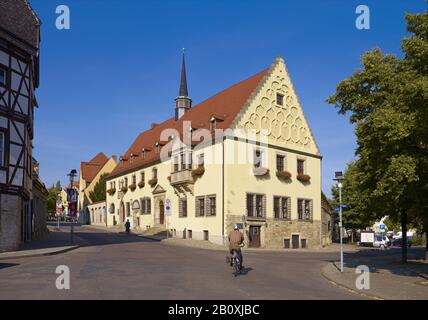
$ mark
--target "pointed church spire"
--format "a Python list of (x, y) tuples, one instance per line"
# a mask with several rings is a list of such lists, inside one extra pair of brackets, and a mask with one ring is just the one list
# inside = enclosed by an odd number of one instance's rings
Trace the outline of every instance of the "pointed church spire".
[(185, 56), (185, 50), (183, 47), (182, 56), (182, 63), (181, 78), (180, 82), (179, 95), (175, 100), (176, 104), (175, 113), (175, 119), (177, 120), (182, 117), (187, 110), (191, 108), (192, 101), (188, 96), (187, 79), (186, 75)]
[(185, 56), (185, 50), (183, 47), (182, 52), (182, 62), (181, 79), (180, 83), (179, 96), (183, 97), (187, 97), (188, 96), (187, 81), (186, 75)]

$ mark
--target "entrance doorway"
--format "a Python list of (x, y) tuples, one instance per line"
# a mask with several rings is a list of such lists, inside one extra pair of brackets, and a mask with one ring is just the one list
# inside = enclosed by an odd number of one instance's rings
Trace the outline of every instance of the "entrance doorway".
[(294, 249), (298, 249), (300, 247), (299, 244), (299, 235), (292, 235), (292, 248)]
[(261, 227), (259, 226), (250, 226), (249, 231), (249, 246), (253, 248), (258, 248), (261, 246), (260, 233)]
[(159, 212), (160, 224), (164, 224), (165, 220), (164, 206), (164, 202), (163, 201), (159, 201)]

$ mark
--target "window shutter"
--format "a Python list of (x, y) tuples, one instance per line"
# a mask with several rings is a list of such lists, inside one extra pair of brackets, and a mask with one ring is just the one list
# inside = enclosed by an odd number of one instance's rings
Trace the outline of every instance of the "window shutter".
[(195, 199), (195, 214), (197, 218), (200, 214), (199, 205), (199, 199), (197, 196)]
[(142, 198), (140, 198), (140, 214), (144, 214), (144, 210), (145, 212), (144, 207), (144, 199)]
[(179, 217), (183, 217), (183, 200), (181, 199), (179, 199)]
[(146, 211), (147, 214), (151, 214), (151, 199), (149, 198), (147, 198)]
[(290, 219), (291, 219), (291, 199), (289, 196), (287, 199), (288, 204), (287, 206), (288, 210), (288, 214), (287, 218)]

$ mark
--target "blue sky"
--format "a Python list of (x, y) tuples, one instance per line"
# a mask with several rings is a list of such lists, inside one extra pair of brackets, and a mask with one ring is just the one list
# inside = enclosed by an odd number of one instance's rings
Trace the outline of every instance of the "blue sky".
[[(36, 94), (40, 106), (35, 115), (34, 155), (40, 162), (41, 177), (49, 187), (57, 180), (67, 183), (66, 174), (73, 168), (79, 169), (80, 162), (88, 160), (100, 150), (107, 155), (121, 155), (140, 132), (148, 128), (152, 122), (160, 122), (174, 115), (174, 99), (178, 92), (181, 47), (186, 48), (189, 93), (195, 104), (223, 89), (269, 66), (280, 53), (284, 58), (299, 98), (322, 153), (323, 190), (329, 195), (334, 171), (345, 169), (347, 163), (353, 158), (356, 144), (353, 129), (346, 117), (337, 115), (335, 108), (324, 101), (335, 90), (336, 85), (359, 67), (359, 59), (365, 51), (379, 47), (385, 52), (400, 55), (401, 38), (406, 35), (404, 16), (405, 12), (421, 12), (427, 8), (424, 0), (375, 0), (275, 1), (227, 0), (217, 1), (67, 0), (29, 0), (42, 21), (41, 64), (41, 85)], [(68, 5), (71, 13), (71, 30), (55, 29), (56, 7), (62, 4)], [(358, 30), (355, 26), (356, 8), (360, 3), (370, 7), (371, 30)]]

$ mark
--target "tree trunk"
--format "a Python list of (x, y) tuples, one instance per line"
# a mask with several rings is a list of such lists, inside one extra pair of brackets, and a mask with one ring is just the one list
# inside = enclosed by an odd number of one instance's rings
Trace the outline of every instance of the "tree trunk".
[(401, 216), (401, 221), (402, 241), (402, 263), (407, 263), (407, 211), (405, 210), (403, 210)]

